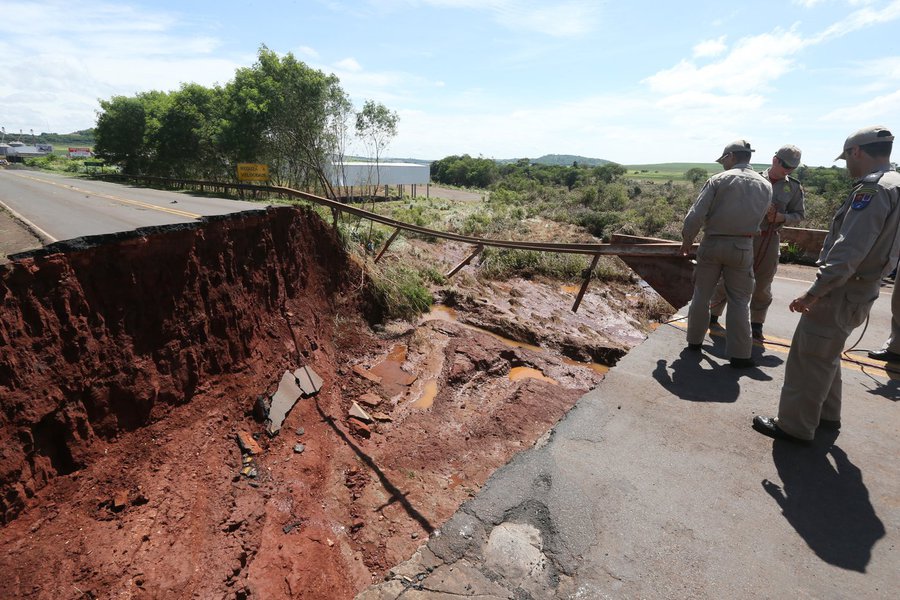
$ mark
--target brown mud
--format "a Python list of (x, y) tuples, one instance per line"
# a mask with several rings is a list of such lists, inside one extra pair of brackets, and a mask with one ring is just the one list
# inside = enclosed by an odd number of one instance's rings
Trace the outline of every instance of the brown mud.
[[(446, 295), (454, 306), (426, 317), (417, 325), (394, 323), (375, 334), (366, 322), (366, 289), (359, 269), (341, 249), (331, 230), (311, 212), (282, 207), (205, 221), (196, 225), (155, 228), (58, 244), (0, 265), (0, 583), (0, 598), (349, 598), (406, 558), (503, 464), (544, 435), (584, 392), (601, 382), (604, 368), (643, 338), (644, 322), (628, 315), (652, 301), (637, 284), (606, 288), (588, 296), (578, 316), (568, 310), (571, 294), (553, 284), (506, 282)], [(319, 394), (300, 399), (274, 438), (252, 414), (258, 396), (273, 392), (284, 371), (309, 366), (325, 381)], [(247, 477), (237, 435), (252, 436), (260, 448), (252, 458), (256, 477)]]

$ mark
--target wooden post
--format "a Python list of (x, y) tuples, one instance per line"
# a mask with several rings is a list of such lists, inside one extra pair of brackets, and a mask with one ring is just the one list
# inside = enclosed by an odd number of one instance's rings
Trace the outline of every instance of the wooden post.
[(572, 312), (576, 312), (586, 291), (591, 278), (592, 273), (600, 258), (601, 254), (595, 254), (591, 265), (585, 273), (585, 278), (576, 298), (575, 302), (572, 308)]
[(401, 230), (400, 228), (396, 228), (395, 230), (389, 238), (385, 243), (383, 247), (375, 258), (373, 262), (377, 263), (400, 232)]
[(449, 278), (456, 274), (460, 270), (464, 267), (474, 258), (483, 251), (483, 245), (479, 245), (475, 248), (474, 252), (461, 262), (445, 275), (445, 277)]

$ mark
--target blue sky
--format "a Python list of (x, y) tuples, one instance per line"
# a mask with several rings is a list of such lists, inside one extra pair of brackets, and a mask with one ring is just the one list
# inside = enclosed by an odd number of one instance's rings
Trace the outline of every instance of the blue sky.
[(455, 153), (500, 158), (536, 157), (551, 153), (604, 158), (626, 164), (686, 161), (711, 163), (730, 140), (746, 137), (758, 151), (753, 161), (766, 163), (781, 144), (791, 143), (801, 147), (805, 164), (830, 166), (848, 134), (865, 125), (880, 124), (900, 130), (900, 0), (790, 0), (739, 3), (555, 0), (313, 0), (282, 2), (184, 0), (118, 1), (0, 0), (3, 59), (0, 63), (0, 125), (10, 134), (48, 131), (64, 133), (94, 126), (99, 99), (151, 90), (175, 90), (183, 81), (211, 85), (228, 83), (237, 68), (253, 65), (260, 44), (282, 54), (289, 52), (312, 67), (336, 75), (357, 108), (370, 98), (399, 113), (399, 131), (384, 155), (435, 160)]

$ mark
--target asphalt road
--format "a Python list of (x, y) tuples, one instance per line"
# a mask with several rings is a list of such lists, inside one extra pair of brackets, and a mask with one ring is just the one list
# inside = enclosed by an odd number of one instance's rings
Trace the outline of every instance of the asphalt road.
[(37, 232), (46, 243), (90, 235), (127, 231), (146, 226), (190, 222), (202, 217), (264, 208), (266, 204), (207, 197), (70, 177), (46, 172), (5, 169), (0, 171), (0, 202)]

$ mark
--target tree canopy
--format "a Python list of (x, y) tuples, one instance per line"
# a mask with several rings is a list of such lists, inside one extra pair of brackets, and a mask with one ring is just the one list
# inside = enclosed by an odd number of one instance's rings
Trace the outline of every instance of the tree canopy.
[[(262, 45), (255, 65), (238, 70), (227, 85), (208, 88), (191, 82), (172, 92), (153, 91), (140, 93), (132, 97), (118, 96), (101, 101), (96, 130), (96, 154), (110, 163), (121, 165), (126, 173), (178, 177), (227, 180), (234, 178), (237, 162), (268, 163), (270, 175), (276, 183), (301, 188), (331, 191), (327, 175), (331, 161), (343, 158), (349, 128), (347, 123), (353, 116), (352, 104), (335, 76), (311, 68), (288, 53), (282, 57)], [(366, 103), (360, 115), (366, 125), (362, 135), (378, 137), (377, 152), (395, 135), (398, 117), (384, 106), (370, 101)]]

